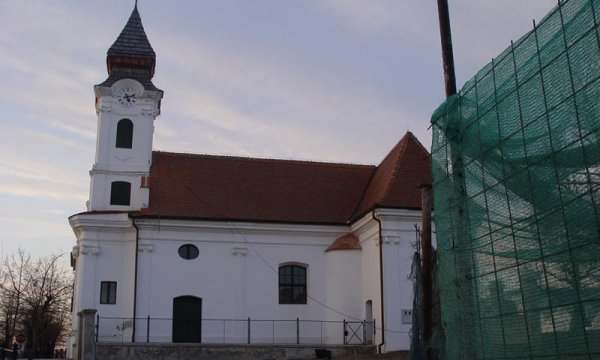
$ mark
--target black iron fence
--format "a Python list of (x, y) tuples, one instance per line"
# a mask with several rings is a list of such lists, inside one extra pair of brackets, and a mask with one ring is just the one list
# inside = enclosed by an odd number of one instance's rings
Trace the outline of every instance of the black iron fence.
[(184, 342), (214, 344), (306, 344), (351, 345), (372, 344), (375, 337), (375, 321), (346, 321), (306, 320), (296, 319), (286, 320), (264, 319), (202, 319), (194, 331), (196, 335), (195, 339), (183, 341), (174, 337), (173, 319), (152, 317), (138, 318), (96, 317), (96, 342), (115, 342), (128, 343), (132, 342), (147, 343), (163, 343)]

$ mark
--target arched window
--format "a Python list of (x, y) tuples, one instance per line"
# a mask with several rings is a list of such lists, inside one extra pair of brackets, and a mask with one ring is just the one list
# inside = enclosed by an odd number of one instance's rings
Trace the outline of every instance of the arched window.
[(111, 183), (111, 188), (110, 205), (122, 205), (129, 206), (130, 204), (131, 187), (131, 183), (122, 181), (116, 181)]
[(132, 149), (133, 129), (133, 124), (131, 120), (127, 119), (122, 119), (117, 123), (116, 144), (116, 148), (127, 148)]
[(301, 265), (283, 265), (279, 267), (279, 304), (307, 304), (307, 288), (306, 267)]

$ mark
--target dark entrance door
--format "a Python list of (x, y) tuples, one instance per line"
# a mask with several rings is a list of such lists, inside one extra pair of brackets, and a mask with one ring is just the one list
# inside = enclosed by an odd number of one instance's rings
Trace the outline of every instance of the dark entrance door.
[(181, 296), (173, 299), (173, 324), (172, 341), (175, 343), (201, 343), (201, 338), (202, 303), (202, 299), (194, 296)]

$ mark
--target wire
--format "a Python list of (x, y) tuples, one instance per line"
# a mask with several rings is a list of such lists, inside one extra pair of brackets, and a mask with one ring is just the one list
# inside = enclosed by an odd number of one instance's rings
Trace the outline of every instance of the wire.
[[(231, 225), (244, 242), (264, 264), (278, 276), (278, 269), (268, 262), (248, 240), (241, 230), (237, 226), (229, 217), (229, 216), (222, 211), (212, 206), (206, 201), (199, 196), (188, 186), (187, 188), (191, 195), (211, 210), (214, 211), (222, 216), (226, 219), (227, 223)], [(351, 320), (361, 322), (365, 319), (360, 319), (342, 312), (307, 294), (307, 298), (326, 309)], [(392, 333), (409, 333), (409, 331), (405, 331), (390, 329), (384, 329), (380, 327), (375, 327), (375, 329)]]

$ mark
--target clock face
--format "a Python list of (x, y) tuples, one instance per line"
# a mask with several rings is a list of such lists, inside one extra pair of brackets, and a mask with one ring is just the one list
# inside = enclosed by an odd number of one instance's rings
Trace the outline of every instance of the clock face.
[(135, 90), (129, 87), (124, 87), (126, 88), (121, 89), (118, 94), (118, 100), (121, 105), (125, 107), (128, 107), (135, 104), (137, 100), (137, 95)]

